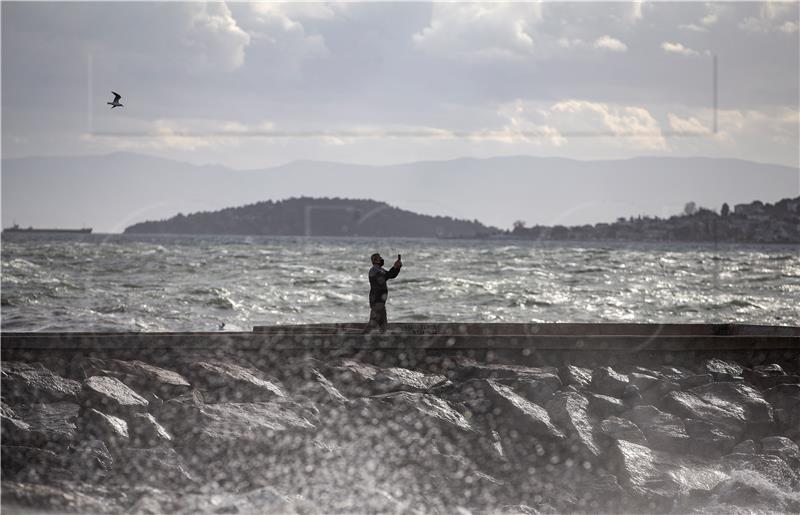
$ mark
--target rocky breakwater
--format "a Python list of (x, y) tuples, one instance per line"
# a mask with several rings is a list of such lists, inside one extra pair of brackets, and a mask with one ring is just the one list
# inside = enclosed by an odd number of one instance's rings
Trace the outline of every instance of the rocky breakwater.
[(48, 359), (44, 362), (2, 362), (2, 500), (4, 510), (31, 509), (57, 512), (211, 513), (453, 512), (460, 508), (465, 512), (800, 512), (800, 375), (775, 364), (749, 369), (730, 361), (710, 360), (692, 367), (537, 367), (450, 357), (431, 358), (421, 368), (383, 367), (360, 358), (278, 360), (207, 354), (166, 358), (150, 363), (103, 358)]

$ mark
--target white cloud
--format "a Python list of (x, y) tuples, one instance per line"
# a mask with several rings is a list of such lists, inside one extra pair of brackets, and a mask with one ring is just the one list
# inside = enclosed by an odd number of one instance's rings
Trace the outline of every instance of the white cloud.
[(780, 31), (778, 32), (790, 33), (797, 32), (798, 28), (797, 19), (800, 12), (800, 4), (793, 2), (781, 2), (770, 1), (762, 3), (757, 16), (752, 16), (744, 18), (738, 25), (740, 29), (748, 32), (765, 33)]
[(559, 102), (550, 107), (550, 112), (559, 115), (560, 124), (554, 124), (569, 138), (569, 130), (562, 129), (563, 125), (573, 126), (575, 131), (591, 134), (593, 131), (599, 137), (606, 136), (618, 142), (622, 145), (632, 145), (652, 149), (666, 149), (667, 145), (659, 124), (647, 109), (636, 106), (627, 106), (573, 99)]
[(682, 118), (672, 113), (668, 113), (668, 122), (672, 131), (683, 135), (697, 135), (710, 134), (711, 131), (701, 122), (695, 117)]
[(412, 39), (415, 47), (437, 57), (469, 59), (474, 58), (518, 58), (531, 55), (535, 51), (534, 28), (541, 18), (541, 9), (538, 3), (528, 3), (516, 4), (508, 3), (486, 4), (464, 3), (433, 3), (430, 24), (413, 35)]
[(623, 52), (627, 51), (627, 47), (624, 43), (619, 40), (607, 35), (601, 37), (596, 39), (594, 43), (594, 47), (598, 49), (603, 49), (612, 51), (617, 52)]
[(195, 4), (183, 4), (191, 9), (189, 25), (184, 40), (187, 46), (194, 50), (193, 59), (196, 65), (207, 67), (221, 67), (227, 71), (235, 70), (243, 65), (245, 57), (245, 48), (250, 42), (250, 36), (238, 26), (230, 11), (225, 3), (211, 3)]
[(708, 32), (708, 29), (705, 27), (703, 27), (693, 23), (688, 23), (690, 24), (680, 24), (678, 27), (679, 29), (692, 31), (695, 32)]
[(699, 55), (699, 52), (687, 47), (680, 43), (664, 42), (661, 44), (661, 48), (667, 53), (672, 53), (687, 56), (695, 56)]
[(239, 7), (243, 12), (241, 19), (251, 36), (274, 51), (283, 60), (295, 61), (312, 58), (323, 58), (329, 56), (330, 52), (322, 36), (318, 34), (309, 34), (304, 20), (316, 20), (334, 18), (342, 8), (334, 4), (315, 4), (302, 2), (292, 3), (254, 2)]

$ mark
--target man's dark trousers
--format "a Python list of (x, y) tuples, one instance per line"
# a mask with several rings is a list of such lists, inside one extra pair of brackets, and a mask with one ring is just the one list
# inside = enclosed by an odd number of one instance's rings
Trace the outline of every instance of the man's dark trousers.
[(384, 302), (376, 302), (370, 304), (370, 319), (368, 325), (369, 331), (378, 327), (381, 331), (385, 331), (388, 323), (387, 318), (386, 307)]

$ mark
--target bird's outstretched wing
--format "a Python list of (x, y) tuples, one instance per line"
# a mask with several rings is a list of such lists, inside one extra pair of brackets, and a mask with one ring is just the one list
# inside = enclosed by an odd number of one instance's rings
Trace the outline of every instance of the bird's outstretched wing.
[(115, 98), (114, 98), (113, 102), (117, 102), (121, 99), (121, 95), (113, 91), (111, 91)]

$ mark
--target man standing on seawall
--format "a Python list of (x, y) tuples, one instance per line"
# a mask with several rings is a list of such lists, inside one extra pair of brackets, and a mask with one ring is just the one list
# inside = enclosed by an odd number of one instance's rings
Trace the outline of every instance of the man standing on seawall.
[(385, 333), (387, 322), (388, 324), (385, 304), (388, 296), (388, 289), (386, 281), (397, 276), (402, 266), (400, 255), (393, 265), (388, 271), (382, 268), (384, 263), (383, 259), (378, 252), (371, 256), (372, 267), (369, 271), (370, 293), (369, 291), (370, 314), (370, 319), (366, 329), (367, 331), (378, 328)]

